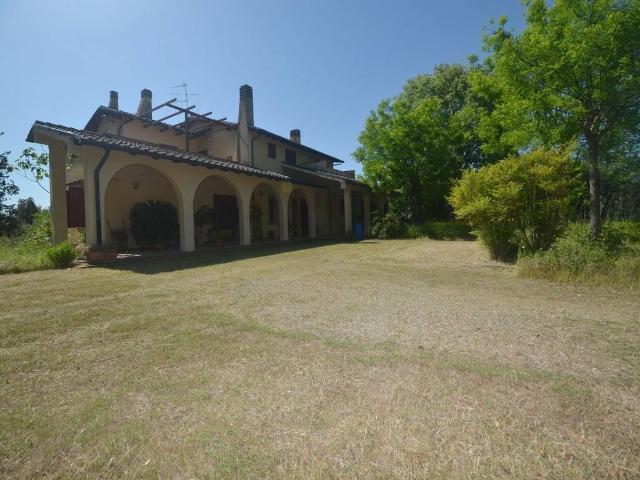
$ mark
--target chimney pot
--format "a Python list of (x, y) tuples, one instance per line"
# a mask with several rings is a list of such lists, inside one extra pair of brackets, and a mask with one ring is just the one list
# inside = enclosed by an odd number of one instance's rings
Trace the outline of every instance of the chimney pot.
[(108, 106), (112, 109), (117, 110), (119, 109), (118, 104), (118, 92), (116, 91), (110, 91), (109, 102)]
[(141, 117), (148, 119), (152, 119), (152, 111), (151, 113), (152, 105), (152, 92), (146, 88), (141, 91), (141, 97), (137, 112), (136, 114)]
[(301, 142), (301, 133), (299, 129), (294, 129), (290, 131), (290, 140), (293, 142), (300, 144)]
[(239, 110), (238, 123), (245, 123), (252, 128), (254, 125), (253, 100), (253, 90), (251, 86), (245, 84), (240, 87), (240, 97)]

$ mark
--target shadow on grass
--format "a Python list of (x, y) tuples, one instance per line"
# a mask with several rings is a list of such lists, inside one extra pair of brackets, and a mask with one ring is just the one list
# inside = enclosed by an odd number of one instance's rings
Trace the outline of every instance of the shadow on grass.
[(237, 246), (220, 249), (201, 250), (189, 253), (183, 253), (175, 251), (159, 253), (155, 252), (127, 258), (121, 258), (107, 264), (97, 265), (95, 267), (134, 272), (144, 274), (157, 274), (226, 263), (239, 260), (275, 255), (288, 252), (310, 249), (333, 244), (343, 243), (335, 240), (307, 240), (284, 243), (276, 243), (248, 246)]

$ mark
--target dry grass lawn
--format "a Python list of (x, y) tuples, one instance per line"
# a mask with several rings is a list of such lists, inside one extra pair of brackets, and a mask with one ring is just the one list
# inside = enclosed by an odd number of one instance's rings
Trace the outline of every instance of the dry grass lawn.
[(640, 478), (640, 299), (636, 291), (554, 284), (518, 278), (513, 268), (488, 261), (475, 242), (412, 240), (339, 244), (307, 244), (298, 249), (271, 248), (125, 263), (116, 268), (84, 268), (0, 276), (0, 478)]

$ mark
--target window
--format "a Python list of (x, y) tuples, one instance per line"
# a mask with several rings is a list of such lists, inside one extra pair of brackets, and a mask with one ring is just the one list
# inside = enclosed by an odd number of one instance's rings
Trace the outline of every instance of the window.
[(286, 149), (285, 152), (285, 163), (289, 164), (290, 165), (296, 165), (296, 153), (294, 150)]
[(276, 159), (276, 145), (273, 143), (268, 143), (268, 157), (271, 158)]
[(277, 200), (274, 194), (268, 194), (268, 220), (269, 224), (278, 224), (278, 207)]
[(208, 150), (206, 149), (202, 149), (204, 150), (200, 150), (199, 149), (198, 154), (207, 155), (208, 155)]

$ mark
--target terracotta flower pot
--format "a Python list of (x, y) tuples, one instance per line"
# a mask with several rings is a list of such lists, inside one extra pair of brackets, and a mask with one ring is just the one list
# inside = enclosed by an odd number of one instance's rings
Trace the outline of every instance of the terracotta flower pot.
[(115, 260), (117, 256), (117, 252), (114, 250), (94, 250), (86, 253), (86, 258), (88, 263), (93, 264), (98, 264), (111, 262)]

